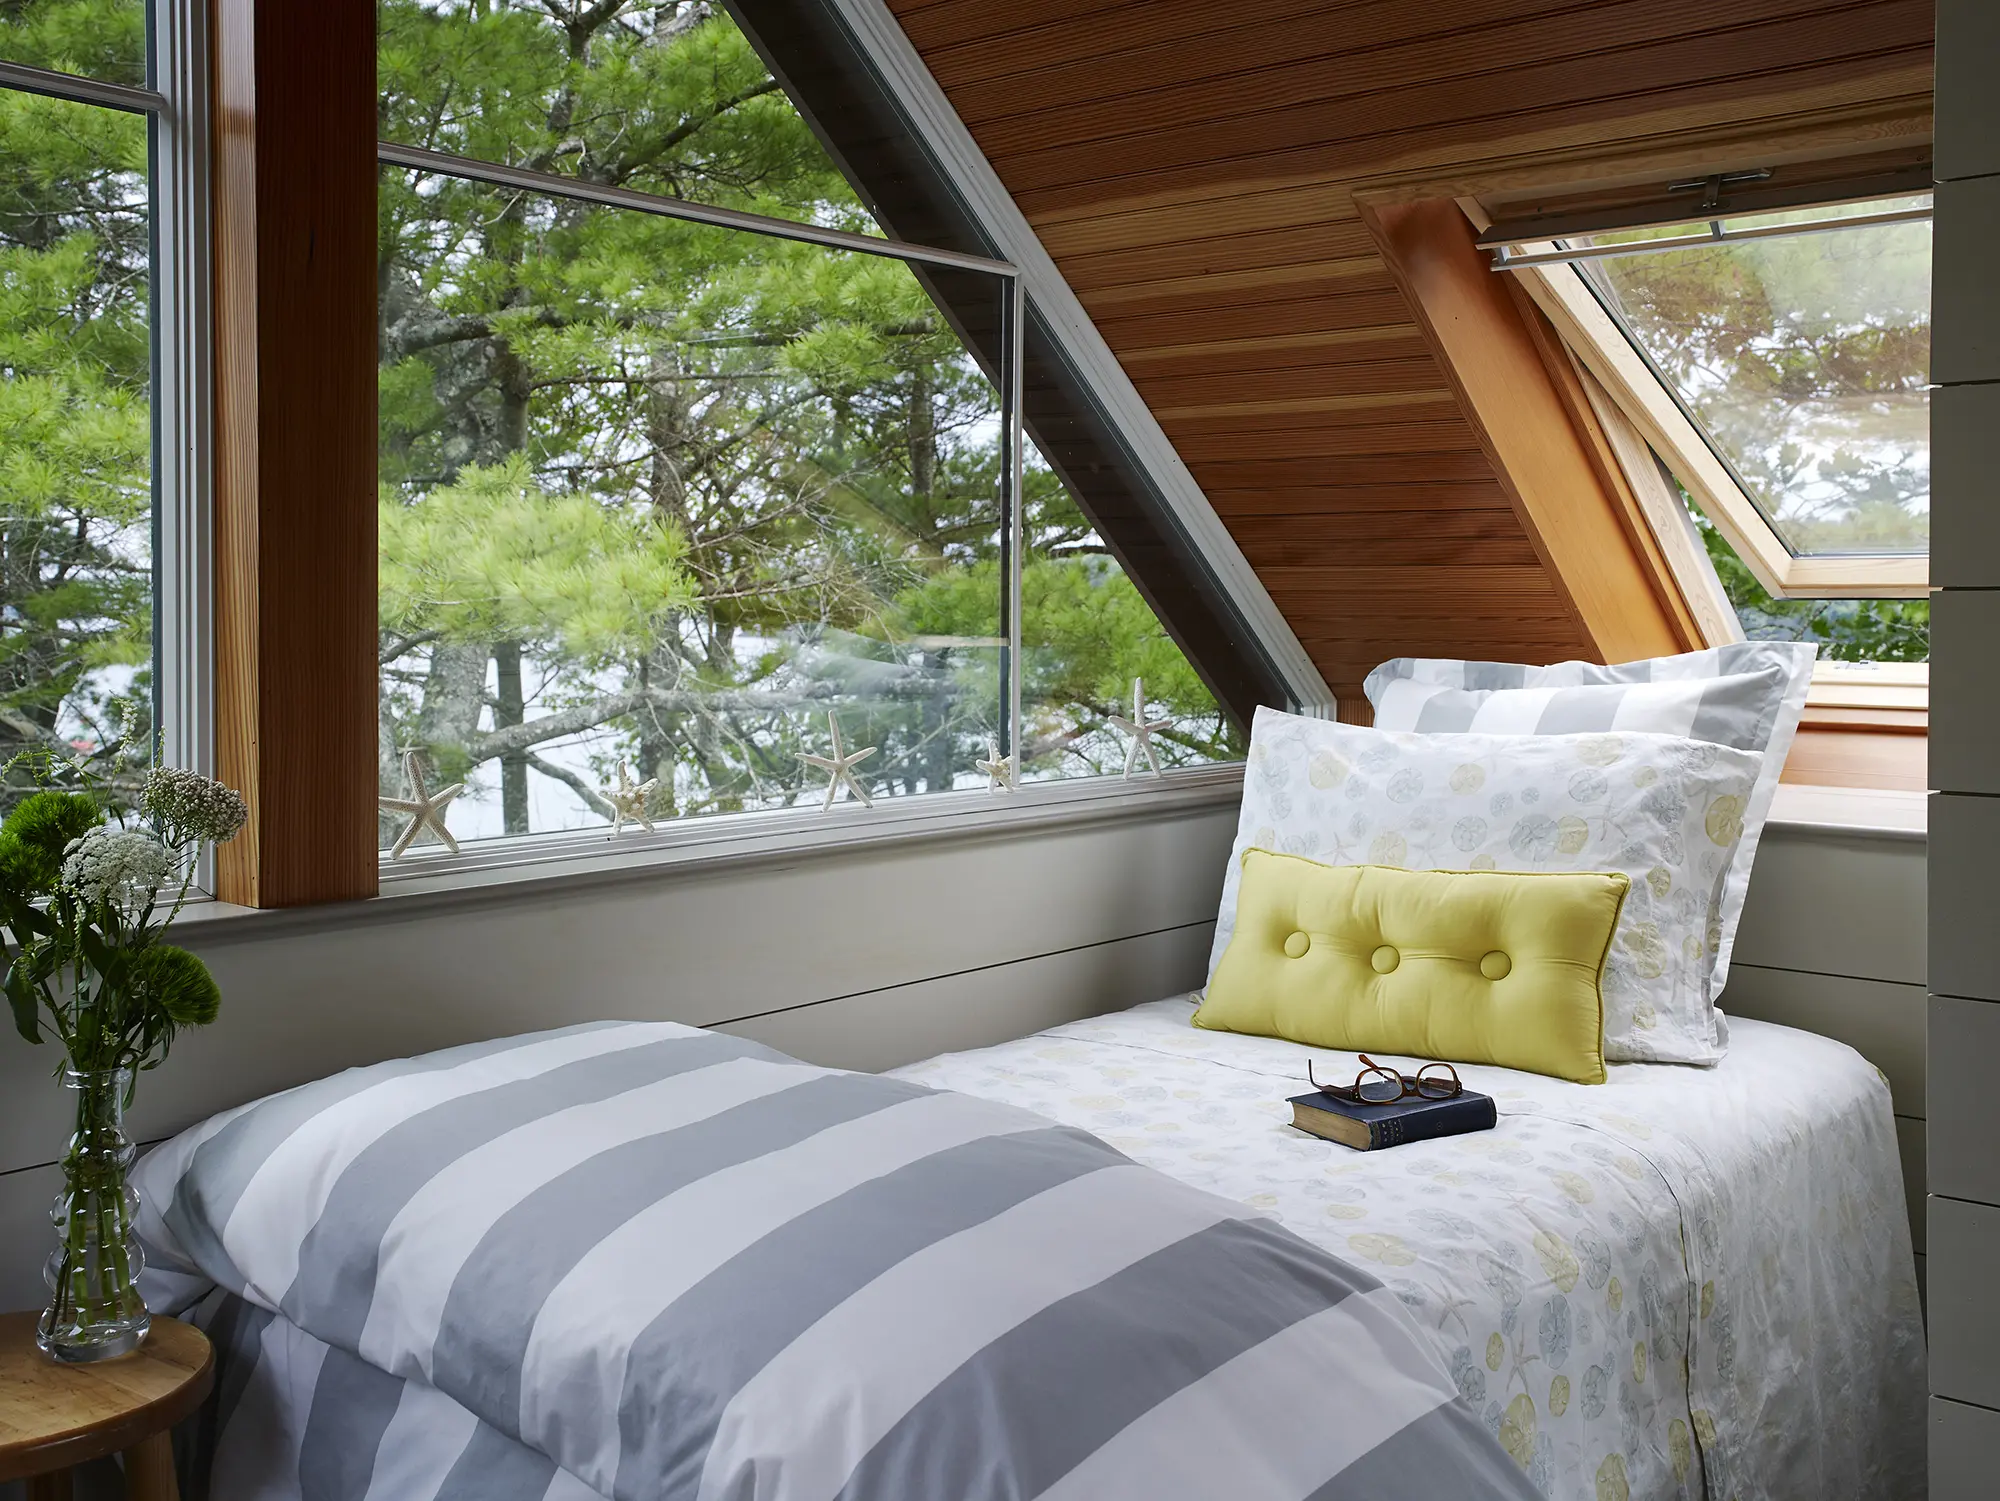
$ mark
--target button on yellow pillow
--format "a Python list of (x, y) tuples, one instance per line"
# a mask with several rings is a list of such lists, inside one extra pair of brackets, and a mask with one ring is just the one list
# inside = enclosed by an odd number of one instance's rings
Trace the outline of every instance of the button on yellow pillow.
[(1586, 1083), (1603, 1083), (1601, 975), (1630, 882), (1624, 874), (1411, 871), (1381, 866), (1334, 866), (1253, 848), (1244, 853), (1235, 929), (1194, 1020), (1202, 1028), (1279, 1037), (1324, 1048), (1498, 1065)]

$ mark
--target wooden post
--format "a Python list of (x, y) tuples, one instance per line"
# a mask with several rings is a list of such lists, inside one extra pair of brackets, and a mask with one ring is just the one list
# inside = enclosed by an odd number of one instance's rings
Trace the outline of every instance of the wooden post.
[(215, 371), (217, 438), (215, 573), (216, 704), (218, 773), (249, 800), (249, 825), (218, 853), (218, 896), (251, 906), (280, 906), (368, 897), (377, 892), (376, 775), (376, 579), (375, 0), (213, 0)]
[(1609, 452), (1580, 393), (1560, 389), (1543, 345), (1553, 335), (1529, 322), (1540, 315), (1517, 298), (1476, 247), (1472, 226), (1451, 199), (1364, 206), (1364, 215), (1448, 377), (1505, 492), (1588, 641), (1607, 662), (1692, 651), (1706, 644), (1655, 542), (1634, 535), (1624, 497), (1614, 492), (1601, 459)]

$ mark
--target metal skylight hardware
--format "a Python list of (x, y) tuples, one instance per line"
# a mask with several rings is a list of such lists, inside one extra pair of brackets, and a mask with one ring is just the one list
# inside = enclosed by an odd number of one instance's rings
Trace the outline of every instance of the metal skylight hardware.
[(1929, 220), (1933, 211), (1928, 202), (1920, 207), (1731, 230), (1726, 219), (1711, 220), (1706, 232), (1608, 244), (1571, 245), (1561, 240), (1534, 242), (1552, 245), (1552, 249), (1521, 252), (1506, 244), (1492, 247), (1491, 270), (1501, 271), (1667, 251), (1710, 244), (1814, 234), (1869, 226)]

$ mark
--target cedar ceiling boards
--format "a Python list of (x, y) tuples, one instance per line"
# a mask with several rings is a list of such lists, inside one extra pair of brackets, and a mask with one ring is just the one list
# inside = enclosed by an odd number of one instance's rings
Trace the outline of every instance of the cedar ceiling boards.
[[(1269, 0), (1251, 8), (1178, 0), (887, 0), (891, 9), (1348, 711), (1369, 668), (1392, 654), (1430, 654), (1528, 660), (1635, 655), (1687, 607), (1634, 592), (1635, 623), (1609, 628), (1588, 584), (1565, 576), (1579, 550), (1550, 517), (1547, 478), (1518, 473), (1495, 407), (1441, 365), (1452, 336), (1385, 260), (1379, 208), (1478, 192), (1529, 202), (1536, 195), (1928, 142), (1933, 28), (1930, 0)], [(1571, 416), (1589, 447), (1590, 418)]]

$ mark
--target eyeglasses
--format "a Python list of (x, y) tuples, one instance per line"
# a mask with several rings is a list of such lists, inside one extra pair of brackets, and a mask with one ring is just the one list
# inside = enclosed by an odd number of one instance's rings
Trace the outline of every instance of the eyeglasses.
[(1315, 1088), (1326, 1095), (1351, 1102), (1374, 1104), (1388, 1104), (1413, 1096), (1434, 1100), (1451, 1098), (1461, 1093), (1463, 1086), (1452, 1064), (1441, 1062), (1425, 1064), (1415, 1076), (1401, 1074), (1377, 1063), (1366, 1054), (1359, 1054), (1359, 1060), (1364, 1066), (1352, 1085), (1325, 1084), (1316, 1079), (1309, 1059), (1308, 1076)]

